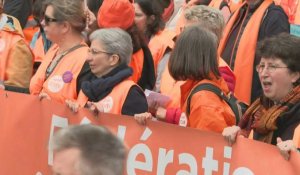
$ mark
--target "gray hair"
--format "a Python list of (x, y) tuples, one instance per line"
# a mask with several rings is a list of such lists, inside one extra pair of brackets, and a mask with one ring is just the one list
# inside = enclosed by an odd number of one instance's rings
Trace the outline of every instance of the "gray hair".
[(222, 36), (225, 25), (224, 17), (221, 11), (217, 9), (207, 6), (201, 5), (197, 5), (186, 9), (184, 15), (184, 16), (187, 21), (196, 22), (203, 27), (204, 27), (213, 32), (218, 38), (218, 40), (220, 40)]
[(85, 16), (84, 11), (83, 0), (46, 0), (43, 7), (46, 9), (46, 7), (50, 5), (52, 6), (54, 10), (53, 14), (54, 18), (55, 18), (60, 21), (67, 21), (76, 31), (81, 32), (85, 29), (86, 18), (86, 14)]
[(118, 55), (120, 58), (120, 64), (127, 64), (130, 62), (133, 50), (132, 41), (132, 40), (129, 34), (125, 31), (119, 28), (102, 28), (104, 29), (99, 29), (93, 32), (90, 36), (90, 40), (92, 41), (96, 40), (102, 44), (106, 52)]
[(121, 140), (119, 139), (105, 128), (99, 126), (89, 125), (78, 125), (62, 129), (55, 133), (53, 140), (53, 144), (54, 152), (59, 152), (68, 149), (72, 148), (76, 148), (80, 150), (80, 159), (78, 167), (80, 175), (98, 175), (102, 174), (109, 175), (123, 175), (123, 169), (124, 163), (126, 156), (126, 150)]

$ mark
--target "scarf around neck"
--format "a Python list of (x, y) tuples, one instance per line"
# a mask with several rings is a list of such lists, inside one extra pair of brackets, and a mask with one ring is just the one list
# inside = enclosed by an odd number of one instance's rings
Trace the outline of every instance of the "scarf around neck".
[(96, 102), (98, 102), (109, 94), (115, 86), (132, 75), (133, 71), (131, 68), (126, 65), (120, 65), (104, 76), (90, 81), (84, 81), (81, 86), (83, 93), (88, 97), (89, 101)]
[(257, 99), (249, 108), (244, 115), (239, 125), (243, 130), (250, 132), (252, 128), (259, 136), (255, 139), (266, 143), (271, 143), (272, 141), (274, 131), (278, 129), (277, 122), (281, 115), (290, 110), (294, 105), (300, 101), (300, 85), (298, 85), (285, 97), (281, 101), (280, 103), (274, 105), (267, 109), (267, 108), (262, 105), (261, 100), (262, 99)]

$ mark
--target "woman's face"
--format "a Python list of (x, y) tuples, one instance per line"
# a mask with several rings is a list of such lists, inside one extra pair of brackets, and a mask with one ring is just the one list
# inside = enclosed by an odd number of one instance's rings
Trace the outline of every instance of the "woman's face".
[(293, 83), (295, 83), (299, 78), (299, 72), (293, 73), (288, 69), (286, 64), (283, 63), (281, 59), (275, 58), (276, 59), (270, 58), (265, 58), (263, 57), (260, 62), (260, 63), (257, 67), (257, 69), (262, 87), (264, 95), (268, 98), (276, 102), (277, 101), (278, 102), (284, 98), (293, 88)]
[(60, 41), (62, 37), (62, 26), (57, 19), (55, 19), (53, 15), (54, 11), (53, 7), (50, 4), (46, 9), (44, 14), (44, 18), (41, 23), (43, 26), (47, 39), (48, 39), (53, 42), (56, 43)]
[(147, 17), (145, 13), (143, 12), (141, 8), (138, 4), (139, 3), (134, 3), (135, 11), (135, 23), (137, 27), (140, 32), (145, 33), (146, 29)]
[(102, 43), (99, 42), (95, 40), (93, 41), (92, 42), (89, 51), (87, 59), (87, 61), (93, 74), (94, 74), (98, 77), (101, 77), (106, 74), (110, 72), (115, 66), (113, 62), (113, 57), (112, 53), (109, 53), (103, 48)]

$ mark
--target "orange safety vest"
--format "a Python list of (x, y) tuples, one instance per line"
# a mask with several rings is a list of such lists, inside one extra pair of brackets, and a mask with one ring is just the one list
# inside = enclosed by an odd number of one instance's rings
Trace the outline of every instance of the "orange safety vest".
[(174, 45), (173, 37), (174, 38), (176, 37), (176, 33), (170, 30), (166, 29), (162, 30), (164, 31), (160, 31), (153, 37), (152, 37), (148, 45), (150, 51), (152, 55), (154, 63), (155, 72), (157, 72), (157, 67), (160, 61), (164, 55), (166, 51), (167, 48), (169, 48), (173, 49)]
[(297, 148), (300, 148), (300, 125), (298, 125), (294, 131), (293, 140), (294, 143)]
[[(162, 74), (161, 80), (160, 93), (164, 95), (168, 96), (172, 98), (172, 100), (168, 103), (167, 108), (179, 108), (180, 106), (180, 102), (181, 96), (180, 87), (186, 82), (184, 81), (175, 81), (169, 72), (168, 66), (164, 69), (164, 70)], [(227, 70), (231, 70), (230, 68), (226, 62), (221, 58), (219, 58), (218, 61), (219, 67), (228, 67), (229, 69)], [(169, 64), (165, 64), (167, 65)]]
[[(236, 120), (233, 112), (228, 104), (223, 100), (218, 97), (215, 93), (208, 91), (200, 91), (193, 94), (190, 103), (190, 115), (186, 117), (187, 122), (186, 126), (203, 130), (212, 131), (216, 132), (221, 133), (225, 127), (231, 126), (235, 125)], [(224, 80), (223, 79), (215, 80), (217, 79), (211, 80), (206, 80), (206, 79), (199, 82), (189, 80), (181, 86), (181, 109), (186, 115), (187, 101), (189, 96), (193, 89), (198, 85), (204, 83), (210, 83), (218, 87), (225, 93), (230, 93)], [(182, 117), (179, 119), (182, 120)]]
[(1, 30), (0, 33), (0, 80), (4, 80), (4, 81), (8, 79), (6, 72), (7, 69), (5, 68), (9, 67), (8, 62), (9, 64), (9, 58), (10, 48), (16, 44), (17, 42), (23, 39), (23, 37), (17, 33)]
[(168, 66), (167, 65), (162, 74), (161, 80), (160, 93), (164, 95), (168, 96), (172, 99), (171, 100), (167, 105), (167, 108), (179, 108), (180, 106), (180, 102), (181, 96), (180, 89), (181, 85), (185, 83), (185, 81), (177, 81), (173, 79), (169, 72)]
[[(236, 81), (235, 94), (238, 99), (249, 104), (251, 97), (251, 93), (253, 69), (255, 54), (258, 35), (259, 30), (261, 22), (266, 11), (268, 7), (272, 4), (273, 0), (264, 0), (263, 2), (254, 13), (249, 21), (246, 26), (242, 35), (237, 51), (234, 68), (234, 73), (236, 77)], [(241, 6), (232, 16), (228, 22), (225, 28), (224, 33), (219, 46), (218, 51), (220, 56), (224, 49), (234, 24), (238, 17), (240, 10)], [(247, 4), (245, 2), (243, 5)]]
[(298, 0), (298, 4), (296, 12), (294, 24), (300, 25), (300, 3)]
[[(125, 80), (116, 85), (108, 95), (98, 102), (94, 103), (98, 106), (102, 109), (103, 109), (105, 113), (109, 113), (123, 115), (121, 114), (124, 103), (128, 95), (128, 93), (131, 87), (135, 85), (136, 85), (133, 81), (128, 79), (129, 80)], [(87, 103), (88, 99), (82, 91), (80, 91), (77, 102), (78, 102), (81, 107), (82, 107)]]
[(88, 47), (84, 42), (80, 43), (86, 46), (81, 47), (65, 55), (59, 62), (47, 79), (46, 78), (46, 70), (55, 56), (59, 47), (55, 45), (49, 49), (42, 63), (36, 73), (31, 80), (30, 85), (30, 93), (34, 95), (38, 95), (39, 93), (44, 92), (48, 94), (51, 99), (64, 104), (66, 99), (73, 100), (75, 101), (77, 98), (77, 93), (76, 88), (77, 82), (77, 78), (86, 60), (87, 55), (88, 51)]
[(133, 69), (133, 73), (131, 77), (132, 80), (136, 83), (137, 83), (141, 76), (143, 68), (144, 58), (144, 53), (142, 49), (138, 50), (137, 52), (133, 53), (132, 58), (129, 64), (129, 66)]
[(299, 0), (274, 0), (275, 4), (281, 6), (287, 15), (291, 24), (296, 24), (300, 25), (300, 5)]
[[(7, 71), (10, 66), (10, 64), (14, 64), (9, 61), (10, 57), (9, 54), (12, 52), (11, 49), (16, 43), (24, 39), (23, 35), (19, 21), (15, 18), (11, 16), (4, 14), (2, 15), (6, 15), (9, 18), (13, 19), (13, 22), (14, 26), (7, 26), (9, 27), (4, 26), (0, 31), (0, 80), (4, 80), (3, 81), (10, 79), (9, 78), (7, 74)], [(30, 51), (29, 46), (28, 49)], [(22, 53), (23, 55), (26, 53)]]

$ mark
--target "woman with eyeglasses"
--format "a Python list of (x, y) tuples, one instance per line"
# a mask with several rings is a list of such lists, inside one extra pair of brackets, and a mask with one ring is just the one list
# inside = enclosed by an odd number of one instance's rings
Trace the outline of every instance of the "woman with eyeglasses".
[(96, 76), (96, 79), (83, 82), (81, 87), (82, 89), (76, 103), (68, 99), (67, 104), (72, 110), (76, 112), (79, 106), (85, 106), (96, 112), (103, 112), (116, 114), (129, 115), (133, 116), (136, 113), (146, 112), (148, 109), (147, 101), (142, 89), (135, 83), (130, 78), (133, 73), (132, 68), (128, 66), (131, 58), (133, 49), (131, 36), (126, 32), (119, 28), (108, 28), (104, 29), (100, 29), (93, 32), (90, 36), (91, 44), (87, 59), (89, 65), (92, 73)]
[(88, 65), (84, 66), (88, 51), (88, 47), (83, 38), (82, 33), (86, 26), (86, 16), (84, 12), (84, 5), (82, 0), (51, 0), (44, 3), (45, 10), (44, 14), (44, 18), (41, 23), (43, 26), (46, 36), (53, 44), (46, 54), (41, 64), (33, 78), (31, 79), (30, 86), (30, 93), (34, 95), (39, 95), (40, 98), (47, 98), (62, 103), (64, 103), (66, 99), (70, 99), (74, 100), (77, 99), (80, 87), (81, 77), (83, 77), (88, 69)]
[(300, 145), (300, 59), (300, 52), (299, 48), (300, 42), (300, 38), (284, 33), (278, 36), (267, 39), (259, 43), (257, 50), (261, 60), (256, 69), (259, 75), (260, 80), (263, 92), (263, 95), (250, 106), (241, 120), (238, 126), (229, 127), (224, 129), (223, 134), (230, 144), (235, 142), (237, 134), (248, 138), (250, 131), (253, 131), (253, 139), (278, 146), (285, 158), (289, 158), (289, 151), (299, 149)]

